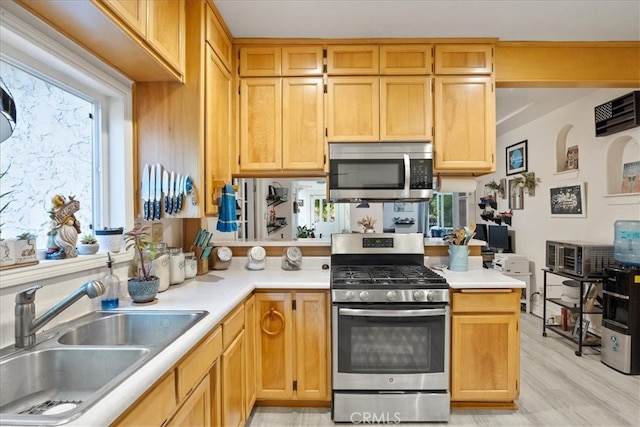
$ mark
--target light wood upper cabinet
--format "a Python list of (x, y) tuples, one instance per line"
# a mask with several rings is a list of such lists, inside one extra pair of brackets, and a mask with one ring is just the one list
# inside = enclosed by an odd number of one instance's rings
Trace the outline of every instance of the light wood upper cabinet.
[(359, 77), (329, 77), (327, 93), (327, 140), (341, 142), (379, 142), (380, 115), (379, 110), (380, 106), (379, 77), (375, 76), (363, 76)]
[(493, 74), (493, 45), (481, 44), (444, 44), (435, 46), (435, 74)]
[[(301, 399), (323, 401), (330, 400), (328, 372), (330, 356), (329, 351), (329, 329), (328, 296), (327, 292), (280, 292), (276, 293), (256, 293), (257, 326), (257, 388), (258, 398), (267, 399)], [(292, 301), (295, 301), (295, 309), (292, 308)]]
[(419, 140), (426, 141), (432, 139), (432, 111), (431, 78), (427, 76), (386, 76), (380, 78), (380, 140), (385, 141), (406, 141)]
[(231, 75), (212, 47), (207, 45), (205, 52), (206, 57), (205, 64), (205, 162), (205, 214), (215, 214), (219, 211), (216, 199), (216, 181), (231, 182), (232, 168), (231, 115)]
[(323, 73), (323, 46), (288, 46), (282, 48), (282, 76), (321, 76)]
[(269, 47), (240, 47), (239, 72), (240, 76), (245, 77), (256, 77), (281, 76), (281, 47), (267, 46)]
[(282, 168), (286, 170), (322, 170), (324, 166), (324, 107), (323, 78), (284, 78), (282, 88), (283, 92), (282, 101)]
[(149, 0), (147, 4), (147, 41), (155, 50), (161, 54), (166, 61), (182, 74), (184, 73), (185, 65), (185, 0), (165, 0), (161, 1)]
[(327, 71), (328, 75), (379, 75), (379, 45), (331, 45), (327, 47)]
[(426, 75), (431, 74), (432, 68), (432, 45), (428, 44), (407, 44), (403, 45), (380, 45), (380, 75)]
[(496, 128), (495, 123), (495, 96), (493, 77), (434, 76), (434, 172), (487, 173), (495, 171)]
[(519, 394), (520, 368), (520, 340), (519, 335), (520, 289), (512, 289), (505, 292), (479, 291), (474, 293), (456, 292), (452, 294), (452, 328), (451, 357), (452, 363), (451, 398), (453, 402), (499, 403), (512, 404)]
[(124, 21), (141, 37), (146, 37), (147, 31), (147, 0), (103, 0), (103, 3), (120, 18)]
[(253, 79), (241, 79), (240, 84), (240, 170), (280, 170), (282, 166), (282, 83), (281, 78), (257, 78)]
[(228, 71), (231, 71), (232, 55), (232, 43), (229, 37), (215, 13), (211, 8), (207, 7), (206, 18), (206, 28), (205, 41), (211, 46), (222, 62)]

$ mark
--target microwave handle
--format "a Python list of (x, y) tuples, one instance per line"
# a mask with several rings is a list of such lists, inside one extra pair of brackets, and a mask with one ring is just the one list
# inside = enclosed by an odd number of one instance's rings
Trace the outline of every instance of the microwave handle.
[(409, 197), (410, 193), (410, 163), (410, 159), (408, 154), (403, 154), (404, 164), (404, 175), (405, 179), (404, 186), (404, 193), (405, 197)]
[(558, 249), (558, 264), (557, 268), (562, 269), (564, 268), (564, 248), (563, 246), (559, 246)]

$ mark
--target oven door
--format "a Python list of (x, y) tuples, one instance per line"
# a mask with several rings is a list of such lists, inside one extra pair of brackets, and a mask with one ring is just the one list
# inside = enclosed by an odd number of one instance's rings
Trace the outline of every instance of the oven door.
[(333, 305), (332, 311), (333, 390), (417, 390), (448, 390), (449, 378), (449, 354), (450, 336), (449, 305), (401, 305), (374, 304), (370, 305)]

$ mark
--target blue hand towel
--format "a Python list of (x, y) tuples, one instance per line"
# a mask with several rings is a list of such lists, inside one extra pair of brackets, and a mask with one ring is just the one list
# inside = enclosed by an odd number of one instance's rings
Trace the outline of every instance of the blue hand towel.
[(220, 206), (220, 210), (216, 230), (223, 232), (232, 232), (237, 231), (238, 227), (236, 219), (236, 203), (234, 187), (230, 184), (225, 184), (222, 191)]

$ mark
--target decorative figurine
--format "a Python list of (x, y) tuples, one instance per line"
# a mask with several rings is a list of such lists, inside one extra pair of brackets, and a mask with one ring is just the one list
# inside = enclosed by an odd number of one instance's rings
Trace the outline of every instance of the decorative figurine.
[(80, 208), (79, 201), (75, 200), (73, 196), (69, 196), (69, 201), (67, 202), (64, 196), (57, 194), (52, 197), (52, 207), (49, 212), (51, 220), (48, 234), (47, 250), (46, 259), (55, 259), (72, 258), (77, 257), (77, 252), (76, 248), (78, 236), (81, 231), (80, 227), (80, 223), (74, 215)]

